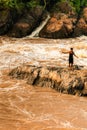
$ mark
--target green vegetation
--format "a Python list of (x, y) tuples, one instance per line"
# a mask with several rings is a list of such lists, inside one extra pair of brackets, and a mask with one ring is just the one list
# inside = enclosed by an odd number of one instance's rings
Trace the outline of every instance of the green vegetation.
[(57, 5), (59, 1), (60, 2), (68, 2), (77, 13), (78, 13), (84, 8), (82, 7), (86, 7), (87, 5), (87, 0), (56, 0)]
[(35, 7), (40, 4), (39, 1), (34, 0), (30, 0), (30, 1), (26, 3), (26, 5), (28, 8), (32, 8)]
[(75, 8), (76, 12), (78, 12), (79, 13), (82, 9), (83, 7), (87, 6), (87, 0), (70, 0), (71, 5)]
[(0, 7), (9, 8), (13, 8), (20, 9), (24, 8), (24, 3), (20, 0), (0, 0)]
[[(83, 7), (87, 6), (87, 0), (45, 0), (45, 3), (49, 3), (49, 4), (53, 5), (53, 1), (56, 5), (56, 3), (61, 2), (68, 2), (74, 9), (78, 14), (82, 9)], [(52, 2), (51, 3), (51, 1), (52, 1)]]
[(42, 6), (44, 6), (42, 7), (47, 9), (49, 7), (53, 7), (50, 5), (54, 5), (59, 2), (66, 2), (70, 3), (70, 4), (76, 11), (77, 12), (79, 13), (83, 7), (87, 6), (87, 0), (0, 0), (0, 7), (9, 8), (23, 9), (24, 7), (31, 8), (32, 8), (38, 5)]

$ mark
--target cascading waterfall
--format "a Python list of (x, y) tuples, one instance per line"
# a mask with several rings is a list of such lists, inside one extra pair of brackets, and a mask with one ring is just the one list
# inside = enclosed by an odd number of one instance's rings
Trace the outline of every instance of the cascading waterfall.
[(50, 15), (48, 14), (46, 19), (43, 21), (41, 23), (29, 36), (27, 36), (31, 38), (34, 37), (38, 37), (38, 35), (40, 31), (46, 24), (50, 18)]

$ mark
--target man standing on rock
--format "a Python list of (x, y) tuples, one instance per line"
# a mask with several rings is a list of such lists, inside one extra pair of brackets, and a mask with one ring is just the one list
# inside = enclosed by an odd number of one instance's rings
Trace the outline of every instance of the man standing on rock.
[(75, 54), (72, 47), (71, 49), (70, 47), (70, 51), (66, 52), (62, 52), (65, 53), (69, 53), (69, 67), (73, 67), (73, 55), (78, 58)]

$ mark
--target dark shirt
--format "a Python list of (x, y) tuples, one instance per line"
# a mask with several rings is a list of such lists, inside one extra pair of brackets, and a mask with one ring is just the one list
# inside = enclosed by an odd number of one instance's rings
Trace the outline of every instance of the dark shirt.
[(71, 51), (69, 53), (69, 63), (73, 63), (73, 57), (74, 53), (75, 52)]

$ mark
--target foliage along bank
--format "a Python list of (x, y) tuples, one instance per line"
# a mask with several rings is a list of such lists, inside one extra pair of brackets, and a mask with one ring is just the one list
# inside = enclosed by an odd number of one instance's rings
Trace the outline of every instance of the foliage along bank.
[(67, 2), (73, 7), (75, 11), (79, 13), (82, 8), (86, 6), (87, 6), (87, 0), (0, 0), (0, 7), (9, 8), (14, 8), (20, 10), (26, 8), (24, 7), (31, 8), (32, 8), (38, 5), (42, 6), (48, 10), (50, 10), (50, 6), (52, 8), (53, 5), (55, 5), (60, 2)]
[[(0, 35), (2, 35), (7, 34), (8, 36), (15, 37), (23, 37), (29, 35), (41, 22), (41, 21), (45, 19), (47, 15), (47, 12), (49, 12), (51, 19), (48, 21), (47, 26), (47, 27), (43, 28), (39, 35), (40, 37), (55, 38), (66, 38), (74, 36), (87, 35), (87, 33), (86, 29), (85, 29), (86, 25), (86, 11), (83, 9), (87, 7), (87, 1), (85, 0), (0, 0)], [(51, 29), (49, 25), (49, 29), (47, 28), (49, 24), (52, 23), (52, 21), (54, 26), (50, 26), (52, 27), (56, 26), (56, 29), (54, 29), (54, 33)], [(83, 27), (79, 26), (82, 22), (82, 26)], [(80, 31), (83, 30), (84, 28), (85, 30), (85, 31)], [(81, 32), (80, 34), (79, 31)], [(45, 36), (43, 35), (46, 34)], [(59, 29), (58, 27), (59, 25)]]

